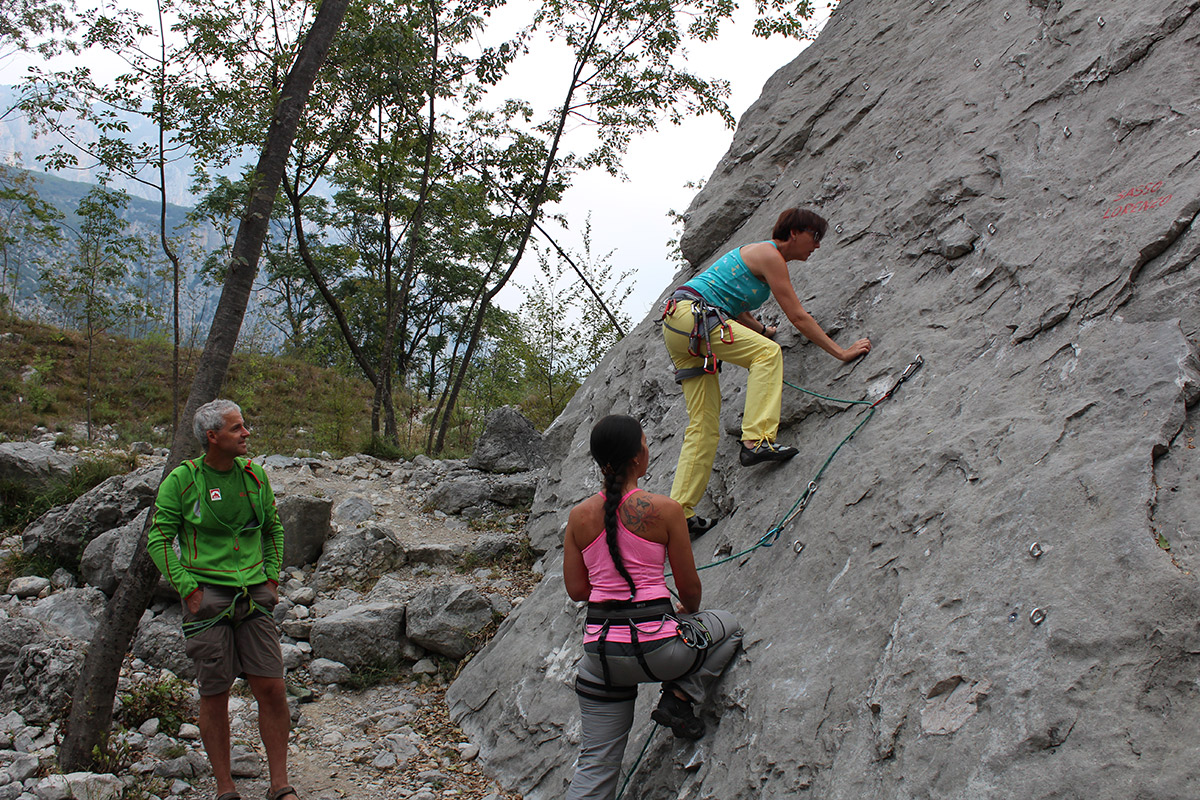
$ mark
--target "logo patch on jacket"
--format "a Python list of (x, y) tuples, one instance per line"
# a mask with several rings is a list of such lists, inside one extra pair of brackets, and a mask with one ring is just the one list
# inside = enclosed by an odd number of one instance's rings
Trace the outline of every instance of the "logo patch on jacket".
[(214, 488), (209, 490), (210, 497), (210, 501), (221, 501), (221, 492), (219, 488)]

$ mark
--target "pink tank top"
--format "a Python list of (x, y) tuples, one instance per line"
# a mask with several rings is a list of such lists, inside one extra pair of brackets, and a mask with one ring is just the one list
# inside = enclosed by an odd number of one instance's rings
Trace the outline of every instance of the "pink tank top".
[[(582, 556), (588, 571), (591, 588), (589, 602), (620, 601), (642, 601), (670, 598), (670, 593), (665, 582), (664, 569), (667, 549), (665, 545), (644, 539), (629, 531), (622, 523), (618, 514), (617, 525), (618, 545), (623, 563), (634, 582), (636, 593), (631, 599), (629, 585), (617, 570), (609, 552), (606, 536), (603, 532), (582, 550)], [(676, 636), (676, 625), (659, 622), (638, 623), (639, 642)], [(615, 622), (610, 625), (607, 640), (617, 642), (632, 642), (628, 624)], [(600, 632), (600, 626), (588, 625), (585, 631), (584, 642), (596, 641)], [(630, 495), (639, 490), (635, 489), (622, 497), (622, 504)]]

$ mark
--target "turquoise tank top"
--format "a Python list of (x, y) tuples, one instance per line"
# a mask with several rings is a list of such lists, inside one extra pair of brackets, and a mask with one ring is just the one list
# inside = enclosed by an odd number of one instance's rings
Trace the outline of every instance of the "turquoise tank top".
[(759, 308), (770, 296), (770, 289), (767, 283), (755, 276), (742, 260), (739, 247), (725, 254), (707, 269), (684, 284), (702, 296), (709, 305), (719, 307), (732, 317)]

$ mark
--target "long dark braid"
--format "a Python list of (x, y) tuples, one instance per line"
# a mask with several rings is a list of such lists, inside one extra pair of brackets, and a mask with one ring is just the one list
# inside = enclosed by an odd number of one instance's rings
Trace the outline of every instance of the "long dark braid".
[(619, 549), (617, 531), (617, 513), (622, 497), (627, 463), (614, 467), (604, 475), (604, 522), (608, 549), (613, 562), (618, 572), (629, 585), (631, 600), (636, 593), (634, 582), (625, 565)]
[(620, 552), (617, 535), (617, 514), (629, 464), (639, 454), (641, 447), (642, 429), (637, 420), (631, 417), (622, 415), (611, 415), (603, 418), (593, 428), (591, 436), (591, 454), (601, 468), (605, 499), (603, 508), (606, 540), (611, 558), (618, 572), (629, 586), (631, 600), (636, 593), (636, 588), (632, 577), (625, 566)]

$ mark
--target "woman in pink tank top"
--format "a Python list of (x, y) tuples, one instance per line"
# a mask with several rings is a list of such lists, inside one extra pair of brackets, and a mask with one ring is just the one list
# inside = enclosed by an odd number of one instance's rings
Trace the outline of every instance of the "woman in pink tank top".
[[(647, 471), (650, 456), (640, 424), (632, 417), (616, 415), (602, 418), (591, 431), (591, 452), (601, 471), (604, 491), (583, 501), (571, 511), (565, 532), (563, 574), (568, 594), (574, 601), (589, 601), (582, 655), (575, 684), (582, 717), (581, 750), (567, 800), (609, 800), (615, 796), (621, 761), (633, 719), (639, 683), (662, 682), (662, 698), (650, 717), (682, 738), (696, 739), (704, 734), (704, 724), (694, 715), (693, 704), (703, 702), (712, 683), (720, 676), (739, 646), (743, 633), (733, 616), (725, 611), (700, 611), (701, 589), (682, 507), (671, 498), (642, 491), (637, 484)], [(681, 604), (674, 608), (663, 572), (668, 560)]]

